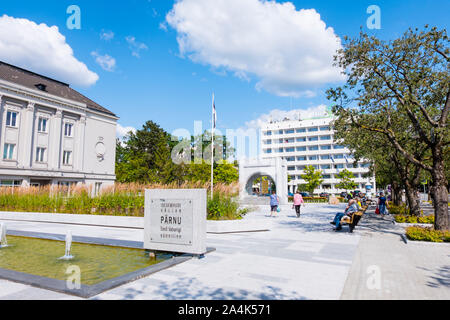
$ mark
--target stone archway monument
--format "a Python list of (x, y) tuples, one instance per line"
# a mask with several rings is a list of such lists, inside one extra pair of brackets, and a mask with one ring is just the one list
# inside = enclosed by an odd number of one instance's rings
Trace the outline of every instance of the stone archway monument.
[(242, 200), (251, 195), (251, 186), (249, 191), (247, 186), (252, 183), (254, 178), (260, 176), (267, 176), (271, 178), (276, 185), (277, 195), (279, 196), (281, 204), (288, 204), (288, 183), (287, 166), (286, 161), (278, 158), (274, 158), (272, 159), (242, 159), (239, 163), (240, 200)]

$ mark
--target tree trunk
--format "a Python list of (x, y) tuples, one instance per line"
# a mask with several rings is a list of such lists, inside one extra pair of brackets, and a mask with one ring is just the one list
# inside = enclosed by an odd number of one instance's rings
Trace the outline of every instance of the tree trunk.
[(397, 182), (393, 182), (391, 183), (392, 195), (392, 199), (395, 206), (399, 206), (400, 205), (402, 201), (401, 200), (401, 189)]
[(415, 189), (408, 183), (406, 183), (405, 188), (406, 196), (410, 213), (410, 215), (416, 216), (420, 216), (420, 206), (418, 205), (417, 196)]
[(443, 231), (444, 230), (449, 230), (450, 223), (448, 205), (448, 189), (447, 180), (445, 174), (443, 155), (439, 152), (433, 152), (433, 161), (432, 184), (431, 191), (433, 199), (433, 204), (435, 212), (435, 229)]

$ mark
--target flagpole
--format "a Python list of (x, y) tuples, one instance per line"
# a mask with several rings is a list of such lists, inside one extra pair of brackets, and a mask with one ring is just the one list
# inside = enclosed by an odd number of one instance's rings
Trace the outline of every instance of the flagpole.
[(213, 92), (212, 101), (212, 113), (211, 124), (212, 128), (211, 133), (211, 199), (213, 199), (213, 188), (214, 184), (213, 180), (213, 176), (214, 154), (214, 131), (215, 123), (214, 118), (215, 120), (214, 109), (214, 102), (215, 104), (214, 98), (214, 94)]

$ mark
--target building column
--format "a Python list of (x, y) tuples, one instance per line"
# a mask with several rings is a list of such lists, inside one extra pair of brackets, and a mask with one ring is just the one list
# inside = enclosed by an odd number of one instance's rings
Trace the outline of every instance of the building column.
[(34, 131), (35, 109), (35, 103), (29, 103), (25, 111), (21, 120), (19, 136), (18, 149), (18, 167), (31, 168), (32, 164), (33, 147)]
[(76, 135), (77, 133), (76, 142), (76, 150), (74, 147), (74, 160), (73, 158), (74, 163), (73, 164), (74, 170), (82, 172), (84, 168), (84, 159), (85, 141), (85, 137), (86, 117), (85, 116), (81, 116), (79, 122), (78, 121), (77, 126)]
[(59, 170), (60, 168), (61, 149), (62, 137), (63, 134), (62, 129), (62, 111), (57, 110), (55, 115), (52, 120), (51, 131), (51, 135), (49, 141), (49, 146), (47, 152), (48, 159), (49, 169), (54, 170)]

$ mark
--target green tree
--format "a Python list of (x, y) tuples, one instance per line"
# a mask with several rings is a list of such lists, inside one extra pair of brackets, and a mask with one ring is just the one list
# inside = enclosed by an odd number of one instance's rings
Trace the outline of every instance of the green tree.
[(356, 189), (357, 185), (354, 181), (355, 177), (353, 173), (346, 169), (345, 169), (341, 171), (335, 176), (341, 181), (337, 184), (336, 183), (336, 188), (347, 190), (345, 191)]
[(313, 194), (316, 188), (321, 185), (324, 180), (322, 179), (323, 177), (322, 171), (318, 170), (316, 170), (314, 166), (310, 165), (311, 166), (306, 166), (304, 170), (305, 174), (300, 177), (307, 182), (304, 186), (304, 189), (311, 194)]
[[(448, 183), (445, 172), (445, 153), (450, 144), (449, 124), (450, 100), (450, 57), (449, 41), (446, 30), (429, 29), (427, 25), (423, 31), (409, 29), (402, 37), (391, 41), (383, 41), (360, 32), (360, 38), (352, 39), (345, 38), (344, 48), (337, 53), (336, 63), (347, 76), (346, 85), (328, 90), (328, 97), (337, 103), (336, 108), (345, 109), (349, 115), (351, 125), (363, 130), (383, 134), (391, 145), (401, 156), (420, 168), (429, 172), (432, 178), (431, 190), (435, 212), (435, 230), (449, 230), (450, 218), (448, 210)], [(428, 155), (419, 159), (410, 146), (412, 139), (426, 145)], [(397, 116), (408, 126), (409, 139), (405, 139), (405, 131), (396, 130)], [(379, 115), (372, 121), (365, 121), (368, 114)]]

